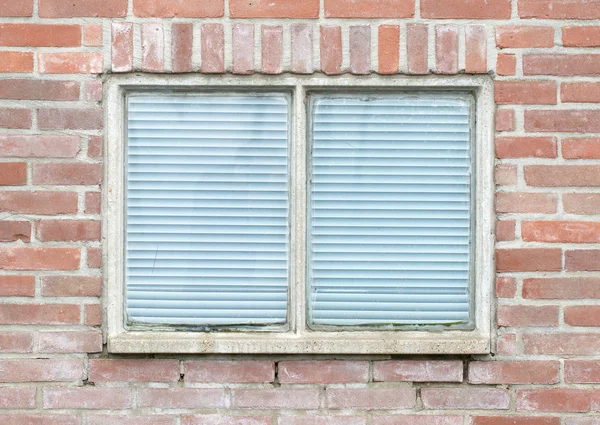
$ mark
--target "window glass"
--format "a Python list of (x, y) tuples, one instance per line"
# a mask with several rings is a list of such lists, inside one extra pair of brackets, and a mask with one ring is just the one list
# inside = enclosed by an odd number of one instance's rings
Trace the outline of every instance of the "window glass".
[(207, 326), (284, 324), (287, 317), (288, 289), (288, 143), (289, 99), (284, 95), (250, 95), (186, 95), (129, 95), (127, 103), (126, 195), (126, 304), (129, 323), (140, 323)]
[(309, 322), (313, 325), (410, 325), (467, 323), (470, 319), (470, 292), (472, 243), (471, 196), (471, 127), (472, 99), (469, 95), (415, 92), (395, 95), (314, 95), (311, 101), (311, 154), (309, 214), (308, 287)]

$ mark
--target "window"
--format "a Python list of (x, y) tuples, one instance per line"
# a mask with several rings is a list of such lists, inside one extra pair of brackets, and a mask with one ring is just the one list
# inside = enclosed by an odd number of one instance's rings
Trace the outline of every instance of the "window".
[(108, 111), (105, 234), (107, 259), (108, 341), (111, 352), (305, 353), (355, 354), (368, 353), (484, 353), (491, 351), (490, 289), (493, 273), (492, 88), (487, 77), (432, 78), (334, 77), (205, 77), (117, 76), (110, 80), (107, 91)]

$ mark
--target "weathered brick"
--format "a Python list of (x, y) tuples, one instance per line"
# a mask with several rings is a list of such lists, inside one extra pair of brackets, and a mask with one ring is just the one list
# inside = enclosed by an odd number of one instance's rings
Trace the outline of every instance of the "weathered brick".
[[(272, 425), (272, 418), (269, 416), (252, 416), (209, 414), (201, 414), (199, 415), (183, 415), (181, 421), (181, 425), (261, 425)], [(284, 425), (280, 418), (279, 425)]]
[(567, 76), (595, 76), (600, 75), (600, 55), (594, 54), (527, 54), (523, 56), (523, 71), (524, 75), (544, 75)]
[(596, 333), (524, 333), (522, 336), (524, 351), (525, 354), (563, 355), (596, 355), (600, 349), (600, 334)]
[(551, 105), (557, 103), (557, 86), (555, 82), (545, 81), (534, 81), (529, 80), (525, 81), (497, 81), (495, 84), (495, 100), (496, 104), (547, 104)]
[(41, 290), (42, 296), (53, 297), (79, 297), (86, 296), (97, 297), (101, 296), (102, 286), (102, 278), (99, 276), (43, 276), (41, 279)]
[(513, 355), (517, 354), (517, 338), (515, 333), (505, 333), (498, 336), (496, 343), (496, 353), (500, 355)]
[(251, 409), (317, 409), (319, 406), (319, 388), (278, 388), (274, 389), (252, 388), (233, 388), (231, 391), (231, 404), (232, 408)]
[(600, 306), (592, 305), (584, 305), (582, 306), (566, 306), (564, 312), (564, 319), (565, 323), (571, 326), (588, 327), (596, 327), (600, 326)]
[[(138, 407), (169, 409), (197, 409), (201, 408), (208, 409), (222, 408), (226, 407), (226, 394), (224, 389), (220, 388), (140, 388), (137, 392)], [(254, 391), (261, 391), (259, 388)]]
[(427, 25), (421, 24), (407, 24), (407, 51), (408, 71), (412, 74), (427, 74), (429, 69), (428, 60), (428, 29)]
[(98, 74), (103, 72), (104, 65), (103, 62), (103, 54), (98, 52), (68, 52), (64, 53), (38, 53), (38, 68), (41, 73), (54, 74)]
[(112, 61), (112, 72), (130, 72), (133, 68), (133, 37), (134, 35), (133, 24), (128, 22), (113, 22), (111, 31), (112, 45), (111, 55)]
[(0, 408), (5, 409), (33, 409), (36, 403), (36, 387), (0, 387)]
[(86, 108), (42, 108), (37, 110), (38, 122), (38, 128), (48, 130), (94, 130), (103, 128), (103, 113), (102, 108), (96, 107), (88, 107)]
[(557, 19), (596, 19), (600, 18), (600, 1), (596, 0), (592, 0), (584, 2), (580, 0), (520, 0), (518, 5), (519, 17), (524, 18)]
[(179, 23), (174, 23), (171, 28), (172, 46), (171, 44), (172, 66), (173, 72), (189, 72), (192, 70), (193, 24)]
[(436, 25), (435, 29), (436, 33), (436, 72), (442, 74), (456, 74), (458, 71), (458, 27), (454, 25)]
[(329, 409), (375, 410), (406, 409), (414, 408), (416, 403), (416, 392), (414, 388), (328, 388), (326, 392), (326, 404)]
[(497, 158), (525, 158), (529, 157), (546, 158), (556, 158), (558, 154), (557, 149), (557, 143), (556, 138), (552, 137), (498, 137), (495, 142), (496, 154)]
[(220, 73), (224, 72), (224, 32), (223, 25), (219, 24), (204, 24), (201, 28), (201, 70), (205, 73)]
[(14, 191), (0, 191), (0, 211), (7, 212), (30, 214), (50, 215), (75, 213), (77, 210), (77, 194), (73, 192)]
[(511, 164), (500, 164), (495, 167), (495, 181), (496, 185), (507, 186), (515, 185), (517, 180), (517, 170), (515, 165)]
[(75, 270), (79, 268), (80, 256), (80, 250), (77, 248), (40, 247), (21, 246), (5, 246), (0, 248), (0, 269), (9, 270)]
[(84, 26), (84, 44), (87, 46), (94, 46), (92, 47), (102, 46), (103, 42), (103, 28), (101, 24), (91, 24)]
[(572, 186), (600, 186), (600, 166), (590, 165), (530, 165), (524, 167), (524, 175), (526, 183), (530, 186), (543, 187)]
[(0, 108), (0, 128), (17, 129), (30, 129), (32, 125), (32, 114), (31, 110), (27, 109), (15, 108)]
[(78, 415), (70, 414), (39, 414), (17, 413), (12, 414), (3, 414), (2, 418), (3, 422), (3, 425), (80, 425), (81, 419)]
[(27, 182), (27, 164), (20, 162), (5, 162), (0, 164), (0, 185), (4, 186), (25, 185)]
[(567, 26), (562, 28), (562, 42), (565, 47), (596, 47), (600, 46), (600, 26)]
[(80, 148), (79, 141), (79, 137), (67, 135), (32, 135), (10, 134), (2, 134), (0, 137), (0, 155), (7, 157), (12, 157), (27, 158), (25, 157), (40, 158), (50, 157), (61, 158), (71, 158), (76, 156)]
[(407, 18), (413, 17), (415, 12), (415, 4), (414, 0), (364, 0), (358, 3), (352, 0), (325, 0), (324, 5), (325, 17), (330, 18)]
[(80, 320), (80, 309), (79, 305), (69, 304), (5, 304), (0, 306), (0, 324), (7, 324), (44, 325), (61, 324), (77, 324)]
[(547, 26), (498, 26), (496, 29), (496, 43), (497, 47), (502, 48), (548, 48), (554, 46), (554, 28)]
[(526, 221), (522, 223), (522, 237), (524, 241), (560, 243), (596, 243), (600, 242), (600, 223), (588, 222), (562, 221)]
[(17, 296), (30, 297), (34, 296), (35, 292), (35, 276), (13, 275), (2, 275), (0, 278), (0, 296), (5, 297)]
[(509, 54), (503, 53), (497, 55), (496, 70), (496, 74), (503, 76), (514, 76), (516, 73), (516, 54)]
[(552, 384), (558, 383), (559, 379), (559, 361), (478, 361), (469, 363), (468, 382), (472, 384)]
[(539, 132), (600, 132), (600, 110), (525, 110), (525, 127), (526, 131)]
[(515, 278), (511, 277), (496, 277), (496, 296), (499, 298), (514, 298), (516, 294), (516, 282)]
[(495, 208), (497, 213), (540, 213), (551, 214), (556, 213), (557, 207), (557, 196), (553, 194), (537, 193), (505, 192), (496, 193), (496, 199)]
[(186, 382), (221, 383), (269, 383), (274, 381), (275, 371), (274, 361), (253, 360), (235, 361), (223, 361), (203, 360), (201, 361), (186, 361), (184, 364)]
[(32, 52), (4, 51), (0, 52), (0, 73), (26, 73), (33, 72), (34, 60)]
[(515, 239), (515, 234), (516, 224), (514, 220), (500, 220), (496, 222), (496, 241), (511, 241)]
[(504, 19), (510, 18), (511, 12), (511, 0), (421, 0), (421, 18), (430, 19)]
[(88, 258), (87, 264), (89, 268), (100, 268), (102, 263), (102, 255), (101, 248), (88, 248), (87, 251), (87, 260)]
[(91, 359), (89, 362), (89, 380), (95, 382), (175, 382), (180, 378), (179, 367), (179, 361), (167, 359), (163, 360), (141, 359), (130, 360), (110, 359)]
[(98, 158), (102, 156), (103, 146), (103, 140), (102, 136), (90, 136), (88, 139), (88, 157), (94, 158)]
[(510, 397), (508, 391), (504, 389), (494, 388), (478, 388), (469, 387), (465, 388), (421, 388), (421, 395), (424, 409), (450, 409), (454, 410), (459, 409), (502, 410), (509, 409)]
[(162, 23), (142, 23), (141, 28), (142, 65), (141, 66), (143, 71), (150, 72), (164, 72), (164, 33)]
[(515, 127), (515, 114), (514, 110), (510, 109), (496, 110), (496, 131), (500, 132), (505, 131), (513, 131)]
[(82, 27), (78, 25), (40, 24), (11, 24), (5, 23), (0, 25), (0, 46), (50, 47), (75, 47), (81, 45), (82, 37)]
[(48, 382), (75, 381), (82, 380), (84, 374), (83, 361), (80, 359), (26, 359), (0, 359), (0, 382), (6, 383), (23, 382)]
[(487, 31), (485, 25), (468, 25), (465, 29), (465, 69), (466, 73), (487, 73)]
[(84, 212), (87, 214), (101, 214), (101, 208), (102, 192), (87, 192), (85, 195), (85, 207)]
[(261, 56), (262, 72), (268, 74), (280, 74), (283, 70), (283, 26), (274, 26), (262, 25), (261, 30), (262, 35), (261, 36), (262, 44), (261, 49)]
[(564, 102), (600, 103), (600, 83), (596, 82), (566, 82), (561, 84), (561, 100)]
[[(80, 83), (73, 81), (40, 80), (32, 79), (11, 79), (9, 80), (0, 80), (0, 98), (4, 99), (25, 100), (43, 100), (64, 101), (79, 100), (80, 94)], [(13, 137), (28, 137), (24, 136), (14, 135)]]
[(575, 299), (600, 298), (600, 279), (596, 278), (529, 278), (523, 280), (523, 297), (535, 299)]
[(77, 185), (96, 185), (100, 183), (102, 179), (102, 165), (89, 163), (40, 163), (33, 166), (33, 180), (34, 184)]
[(351, 26), (349, 30), (350, 69), (350, 72), (354, 74), (368, 74), (371, 69), (371, 28), (367, 25), (362, 25), (358, 26)]
[(371, 423), (373, 425), (460, 425), (464, 423), (464, 420), (462, 416), (450, 415), (409, 415), (400, 414), (396, 415), (373, 415)]
[(291, 71), (295, 73), (305, 74), (309, 74), (313, 72), (313, 26), (304, 24), (298, 24), (290, 26), (291, 36)]
[[(33, 349), (33, 332), (11, 331), (2, 331), (0, 334), (0, 353), (30, 353)], [(0, 292), (2, 287), (0, 282)]]
[(102, 352), (103, 345), (102, 342), (102, 333), (98, 330), (92, 331), (54, 331), (48, 332), (44, 331), (39, 333), (38, 338), (38, 351), (42, 353), (97, 353)]
[(562, 253), (560, 248), (515, 248), (513, 249), (496, 249), (496, 267), (498, 272), (556, 271), (560, 271), (562, 267)]
[(373, 367), (373, 381), (390, 382), (400, 381), (409, 382), (462, 382), (463, 378), (463, 363), (460, 361), (440, 361), (418, 360), (406, 360), (402, 361), (382, 361), (374, 362)]
[(126, 414), (114, 415), (116, 414), (106, 415), (86, 415), (87, 421), (87, 425), (138, 425), (142, 423), (145, 425), (177, 425), (177, 415), (168, 415), (156, 414), (148, 415)]
[(147, 18), (148, 17), (170, 18), (174, 17), (187, 18), (215, 18), (223, 16), (224, 12), (224, 0), (204, 0), (200, 1), (178, 0), (133, 0), (133, 11), (135, 16)]
[(286, 0), (256, 0), (249, 2), (246, 0), (230, 0), (230, 17), (235, 18), (318, 18), (319, 14), (320, 0), (304, 0), (301, 2), (297, 2)]
[(20, 0), (18, 1), (6, 0), (1, 2), (0, 3), (0, 16), (7, 17), (31, 17), (33, 13), (33, 0)]
[(497, 310), (497, 322), (498, 326), (513, 327), (533, 327), (531, 326), (542, 327), (557, 326), (559, 319), (559, 306), (540, 306), (518, 305), (500, 305)]
[(378, 72), (381, 74), (393, 74), (397, 73), (399, 69), (400, 49), (400, 25), (381, 25), (378, 29)]
[(337, 26), (322, 26), (320, 34), (320, 58), (321, 68), (325, 74), (340, 74), (342, 65), (342, 42), (341, 27)]
[(564, 379), (566, 383), (600, 383), (600, 362), (597, 360), (565, 360), (564, 365)]
[(560, 425), (560, 417), (546, 417), (538, 416), (532, 417), (510, 416), (476, 416), (472, 418), (472, 425)]
[(85, 325), (92, 326), (97, 326), (102, 324), (102, 310), (101, 305), (97, 304), (86, 304), (84, 307), (84, 321)]
[(61, 1), (51, 0), (39, 0), (39, 15), (43, 18), (61, 18), (84, 17), (126, 17), (128, 0), (106, 0), (100, 1), (78, 0)]
[(255, 68), (254, 39), (255, 41), (255, 26), (252, 24), (236, 24), (233, 26), (232, 43), (232, 71), (236, 74), (250, 74), (254, 72)]
[(565, 138), (562, 142), (562, 154), (565, 159), (600, 159), (600, 138)]
[(597, 390), (590, 390), (566, 388), (544, 388), (542, 389), (523, 389), (517, 390), (516, 397), (516, 406), (518, 410), (541, 412), (586, 412), (591, 409), (592, 401), (597, 398), (600, 394)]
[(284, 361), (279, 363), (278, 374), (279, 382), (287, 384), (319, 384), (350, 383), (357, 382), (366, 383), (369, 379), (369, 364), (365, 361)]
[[(26, 243), (30, 241), (31, 233), (31, 222), (27, 221), (3, 220), (0, 223), (0, 242), (9, 242), (22, 241)], [(0, 174), (0, 181), (2, 176)], [(0, 170), (1, 173), (1, 167)]]
[(92, 387), (62, 388), (46, 387), (43, 391), (43, 398), (42, 405), (44, 409), (100, 409), (104, 410), (119, 409), (126, 409), (132, 407), (132, 390), (128, 388)]

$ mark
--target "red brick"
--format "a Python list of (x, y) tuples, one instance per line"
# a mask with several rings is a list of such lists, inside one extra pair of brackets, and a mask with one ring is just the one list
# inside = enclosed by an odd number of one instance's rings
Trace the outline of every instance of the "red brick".
[(600, 186), (600, 166), (588, 165), (531, 165), (524, 167), (524, 174), (526, 183), (530, 186), (547, 187), (574, 186)]
[(96, 107), (89, 107), (87, 108), (46, 108), (38, 109), (38, 126), (40, 129), (53, 130), (94, 130), (103, 128), (103, 113), (102, 108)]
[[(278, 425), (304, 425), (308, 424), (313, 425), (366, 425), (367, 421), (366, 416), (332, 415), (322, 416), (312, 415), (296, 415), (284, 414), (278, 417)], [(244, 425), (243, 423), (238, 425)]]
[(15, 296), (33, 297), (35, 293), (35, 276), (26, 276), (18, 275), (14, 276), (8, 275), (2, 275), (0, 278), (0, 296), (4, 297)]
[(0, 324), (7, 324), (44, 325), (59, 324), (78, 324), (80, 320), (80, 309), (79, 305), (65, 304), (5, 304), (0, 306)]
[(117, 389), (108, 387), (95, 388), (91, 387), (63, 388), (48, 387), (43, 389), (43, 400), (42, 404), (44, 409), (100, 409), (104, 410), (119, 409), (127, 409), (132, 407), (132, 396), (131, 389), (121, 387)]
[(342, 65), (342, 42), (341, 27), (337, 26), (322, 26), (320, 36), (320, 59), (321, 67), (324, 73), (329, 75), (334, 74), (340, 74)]
[(305, 74), (309, 74), (313, 72), (313, 25), (298, 24), (290, 26), (291, 36), (291, 71), (295, 73)]
[(544, 389), (527, 389), (517, 390), (516, 399), (517, 410), (533, 411), (538, 412), (585, 412), (589, 411), (593, 400), (598, 398), (599, 395), (598, 390), (589, 390), (565, 388), (546, 388)]
[(0, 242), (13, 242), (19, 240), (25, 242), (29, 242), (31, 234), (31, 223), (28, 221), (14, 221), (2, 220), (0, 223)]
[(72, 81), (39, 80), (31, 79), (11, 79), (9, 80), (0, 80), (0, 98), (4, 99), (25, 100), (47, 100), (64, 101), (79, 100), (80, 94), (80, 83)]
[(134, 15), (140, 17), (151, 17), (170, 18), (174, 17), (189, 18), (213, 18), (222, 17), (224, 13), (224, 0), (204, 0), (200, 1), (178, 0), (133, 0), (133, 7)]
[(69, 52), (65, 53), (38, 53), (38, 65), (40, 73), (55, 74), (99, 74), (103, 72), (103, 54), (98, 52)]
[(201, 59), (202, 57), (201, 69), (203, 73), (220, 73), (224, 72), (224, 32), (223, 25), (219, 24), (204, 24), (201, 28)]
[(400, 29), (399, 25), (381, 25), (378, 29), (378, 72), (381, 74), (393, 74), (397, 73), (399, 69), (400, 41)]
[(280, 74), (283, 70), (283, 26), (274, 26), (262, 25), (261, 30), (262, 52), (261, 50), (262, 62), (262, 72), (268, 74)]
[(278, 374), (279, 382), (285, 384), (323, 384), (346, 383), (366, 383), (369, 379), (369, 363), (366, 361), (284, 361), (279, 363)]
[(6, 191), (0, 193), (0, 211), (29, 214), (46, 214), (50, 215), (76, 213), (77, 209), (77, 194), (73, 192), (54, 192)]
[(564, 365), (564, 378), (566, 383), (600, 383), (600, 362), (597, 360), (565, 360)]
[(233, 388), (231, 391), (231, 408), (254, 409), (300, 409), (304, 410), (317, 409), (319, 406), (319, 398), (320, 392), (318, 388)]
[(600, 75), (600, 55), (588, 54), (528, 54), (523, 56), (523, 71), (524, 75), (545, 75), (568, 76), (574, 76), (578, 75), (585, 76), (595, 76)]
[(67, 331), (45, 332), (40, 332), (38, 336), (38, 351), (42, 353), (97, 353), (102, 352), (102, 333), (97, 329), (96, 331)]
[(534, 299), (575, 299), (600, 298), (600, 279), (596, 278), (530, 278), (523, 281), (523, 297)]
[(506, 110), (496, 110), (496, 131), (500, 132), (505, 131), (513, 131), (515, 127), (515, 114), (514, 110), (504, 109)]
[(554, 28), (547, 26), (498, 26), (496, 29), (496, 45), (500, 48), (541, 48), (554, 46)]
[(61, 185), (95, 185), (100, 184), (102, 177), (102, 164), (76, 163), (41, 163), (39, 164), (34, 164), (33, 171), (33, 180), (34, 184), (42, 184), (46, 185), (50, 184)]
[(325, 393), (327, 406), (330, 409), (374, 410), (407, 409), (414, 408), (416, 403), (416, 392), (414, 388), (333, 388), (329, 387)]
[(6, 246), (0, 248), (0, 269), (11, 270), (75, 270), (79, 268), (80, 256), (80, 250), (76, 248), (60, 248), (56, 247), (48, 248), (24, 246)]
[[(272, 425), (272, 418), (265, 416), (242, 416), (238, 415), (234, 416), (214, 414), (202, 414), (193, 416), (189, 415), (182, 416), (181, 424), (184, 425)], [(280, 419), (279, 425), (283, 425)], [(350, 423), (345, 425), (355, 425)], [(132, 425), (138, 425), (137, 424), (130, 424)]]
[(86, 296), (97, 297), (101, 296), (102, 288), (102, 278), (99, 276), (43, 276), (41, 279), (41, 290), (42, 296), (53, 297), (79, 297)]
[(421, 0), (421, 18), (430, 19), (442, 18), (449, 19), (508, 19), (511, 14), (511, 0)]
[(180, 376), (179, 365), (179, 361), (167, 359), (163, 360), (141, 359), (130, 360), (110, 359), (106, 360), (102, 359), (90, 359), (89, 364), (89, 380), (94, 382), (177, 382)]
[(485, 25), (468, 25), (465, 29), (465, 69), (466, 73), (487, 73), (487, 33)]
[(496, 72), (498, 75), (507, 76), (514, 76), (516, 73), (516, 56), (513, 54), (506, 54), (502, 53), (497, 55)]
[(230, 0), (230, 18), (319, 18), (320, 0), (304, 0), (300, 2), (285, 0), (256, 0), (249, 2), (246, 0)]
[(527, 221), (522, 223), (522, 237), (524, 241), (544, 242), (557, 243), (555, 242), (568, 243), (596, 243), (600, 242), (600, 223), (588, 222), (560, 221)]
[(43, 158), (47, 157), (66, 158), (75, 157), (79, 151), (79, 137), (66, 135), (33, 135), (11, 134), (4, 134), (0, 136), (0, 155), (7, 157), (36, 157)]
[(83, 17), (122, 17), (126, 16), (127, 10), (127, 0), (106, 0), (100, 1), (78, 0), (61, 1), (51, 0), (39, 0), (39, 16), (42, 18), (60, 18)]
[(368, 74), (371, 69), (371, 27), (367, 25), (361, 25), (359, 26), (351, 26), (349, 30), (350, 72), (354, 74)]
[(495, 204), (496, 212), (501, 213), (542, 213), (551, 214), (556, 213), (557, 207), (557, 196), (553, 194), (537, 193), (500, 192), (496, 194), (496, 202)]
[(525, 158), (529, 157), (548, 158), (556, 158), (558, 154), (556, 138), (552, 137), (498, 137), (495, 142), (496, 154), (497, 158)]
[(177, 425), (177, 417), (174, 415), (139, 415), (130, 413), (123, 415), (117, 415), (113, 414), (109, 415), (87, 415), (87, 425), (137, 425), (141, 424), (148, 425)]
[(77, 381), (83, 379), (84, 373), (83, 361), (80, 359), (0, 359), (0, 382), (6, 383), (25, 382), (46, 382)]
[(0, 72), (5, 73), (26, 73), (33, 72), (34, 61), (32, 52), (3, 51), (0, 54)]
[(562, 42), (565, 47), (600, 47), (600, 26), (567, 26), (562, 28)]
[(462, 425), (464, 422), (463, 416), (447, 415), (442, 416), (436, 415), (373, 415), (371, 424), (374, 425)]
[(496, 346), (496, 354), (503, 355), (513, 355), (517, 354), (517, 347), (516, 334), (512, 333), (505, 333), (497, 337)]
[(496, 277), (496, 294), (498, 298), (514, 298), (516, 294), (516, 283), (515, 278), (509, 277)]
[(33, 347), (33, 333), (29, 332), (11, 331), (0, 332), (0, 353), (28, 353), (32, 351)]
[(560, 425), (560, 417), (543, 417), (539, 416), (531, 417), (507, 416), (476, 416), (472, 418), (471, 425)]
[(101, 267), (102, 259), (102, 253), (100, 248), (88, 248), (87, 251), (87, 264), (89, 268), (99, 268)]
[(88, 139), (88, 157), (94, 158), (98, 158), (102, 156), (103, 144), (103, 140), (102, 136), (90, 136)]
[(468, 382), (472, 384), (555, 384), (559, 381), (559, 361), (477, 361), (469, 363)]
[(600, 208), (600, 194), (590, 193), (568, 193), (563, 195), (563, 204), (565, 212), (575, 214), (593, 215), (597, 214)]
[(515, 234), (516, 224), (514, 220), (500, 220), (496, 222), (496, 241), (511, 241), (515, 239)]
[(274, 381), (275, 369), (274, 362), (270, 361), (253, 360), (243, 361), (222, 361), (202, 360), (200, 361), (186, 361), (184, 364), (186, 382), (221, 383), (270, 383)]
[(600, 110), (527, 110), (525, 113), (525, 130), (535, 132), (600, 132)]
[(403, 360), (405, 361), (378, 361), (373, 363), (373, 381), (390, 382), (462, 382), (463, 378), (463, 362), (457, 361)]
[(588, 305), (590, 306), (566, 306), (564, 312), (564, 317), (565, 323), (571, 326), (588, 327), (596, 327), (600, 326), (600, 306)]
[(556, 271), (560, 271), (562, 267), (562, 253), (560, 248), (516, 248), (514, 249), (498, 249), (496, 252), (496, 266), (498, 272)]
[(232, 71), (236, 74), (252, 74), (255, 69), (255, 56), (254, 52), (255, 28), (253, 24), (235, 24), (233, 27), (232, 42)]
[(517, 180), (517, 169), (515, 165), (511, 164), (500, 164), (495, 167), (495, 181), (496, 185), (507, 186), (515, 185)]
[(564, 355), (596, 355), (600, 349), (600, 334), (596, 333), (554, 333), (550, 334), (546, 333), (541, 334), (535, 333), (526, 334), (522, 335), (524, 351), (525, 354)]
[(172, 62), (172, 68), (173, 72), (190, 72), (192, 69), (192, 53), (193, 39), (193, 24), (176, 23), (171, 26), (172, 46), (171, 45)]
[(36, 387), (18, 387), (14, 388), (8, 387), (0, 387), (0, 408), (7, 409), (30, 408), (34, 408), (36, 403)]
[(522, 18), (561, 19), (596, 19), (600, 18), (600, 1), (596, 0), (592, 0), (583, 2), (580, 0), (519, 0), (519, 16)]
[(87, 192), (85, 195), (85, 208), (84, 212), (87, 214), (101, 214), (101, 204), (102, 194), (99, 192)]
[(4, 0), (0, 2), (0, 16), (7, 17), (31, 17), (33, 13), (33, 0), (21, 0), (17, 1), (11, 0)]
[(456, 74), (458, 71), (458, 28), (453, 25), (436, 25), (435, 29), (436, 33), (436, 69), (437, 73), (446, 74)]
[(16, 163), (6, 162), (4, 163), (0, 163), (0, 185), (4, 186), (19, 185), (23, 185), (27, 184), (27, 163)]
[(101, 24), (91, 24), (84, 27), (84, 44), (87, 46), (103, 46), (103, 28)]
[(0, 108), (0, 128), (17, 129), (30, 129), (32, 125), (32, 115), (31, 110), (26, 109), (10, 108)]
[(564, 102), (600, 103), (600, 83), (594, 82), (567, 82), (561, 84), (561, 100)]
[(364, 0), (358, 3), (353, 0), (324, 0), (325, 17), (330, 18), (408, 18), (415, 16), (415, 4), (414, 0)]
[(557, 104), (557, 87), (555, 82), (543, 81), (529, 81), (497, 81), (495, 84), (495, 100), (496, 104)]
[(69, 414), (71, 415), (59, 414), (55, 415), (41, 414), (18, 414), (3, 414), (2, 418), (3, 422), (3, 425), (80, 425), (81, 421), (80, 416)]
[(524, 305), (506, 306), (498, 306), (497, 315), (497, 320), (498, 326), (514, 327), (527, 326), (537, 326), (541, 327), (548, 326), (558, 326), (559, 306), (528, 306)]
[(142, 63), (141, 66), (143, 71), (150, 72), (164, 72), (164, 38), (163, 23), (143, 23), (140, 25), (141, 29)]
[(111, 35), (112, 39), (112, 72), (130, 72), (133, 68), (133, 37), (134, 35), (133, 24), (128, 22), (113, 22), (112, 25)]
[(578, 418), (572, 417), (574, 418), (566, 418), (565, 423), (565, 425), (600, 425), (600, 418), (596, 417), (576, 417)]
[(600, 138), (565, 138), (562, 142), (562, 153), (564, 158), (569, 159), (600, 159)]
[(15, 46), (38, 47), (75, 47), (81, 45), (82, 29), (80, 25), (36, 24), (6, 24), (0, 24), (0, 46)]
[(509, 408), (510, 398), (508, 391), (504, 389), (494, 388), (480, 388), (467, 387), (463, 388), (421, 388), (421, 395), (424, 409), (459, 409), (504, 410)]
[[(138, 391), (138, 406), (156, 409), (201, 409), (199, 408), (209, 409), (222, 408), (226, 407), (226, 394), (224, 388), (140, 388)], [(259, 388), (254, 391), (261, 391)]]
[(408, 72), (411, 74), (427, 74), (429, 70), (428, 59), (428, 26), (424, 24), (407, 24), (407, 50)]
[(101, 305), (97, 304), (86, 304), (84, 310), (84, 321), (85, 325), (92, 326), (97, 326), (102, 324), (102, 310)]

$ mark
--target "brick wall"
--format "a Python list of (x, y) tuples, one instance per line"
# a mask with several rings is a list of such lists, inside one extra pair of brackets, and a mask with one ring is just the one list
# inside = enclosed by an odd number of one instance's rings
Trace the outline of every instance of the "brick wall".
[[(5, 425), (201, 425), (600, 425), (600, 91), (600, 0), (0, 0), (0, 342), (0, 424)], [(103, 109), (102, 80), (104, 74), (137, 71), (151, 72), (258, 73), (429, 74), (488, 73), (495, 78), (496, 119), (497, 303), (497, 343), (490, 357), (296, 358), (281, 357), (121, 356), (108, 355), (103, 345), (101, 215)]]

